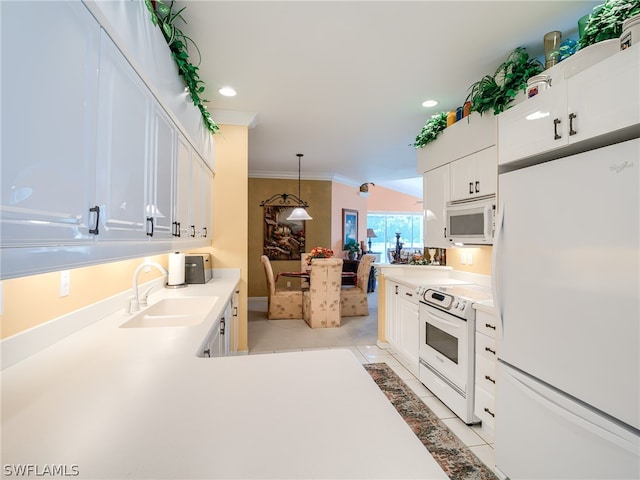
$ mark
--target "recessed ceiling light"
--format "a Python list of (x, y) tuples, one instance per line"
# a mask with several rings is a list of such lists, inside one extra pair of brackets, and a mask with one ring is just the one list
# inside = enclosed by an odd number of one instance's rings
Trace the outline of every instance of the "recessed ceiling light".
[(238, 93), (232, 87), (226, 86), (219, 89), (219, 92), (221, 95), (231, 97), (236, 95)]
[(424, 107), (426, 107), (428, 108), (436, 106), (439, 103), (435, 100), (427, 100), (422, 103), (423, 108)]

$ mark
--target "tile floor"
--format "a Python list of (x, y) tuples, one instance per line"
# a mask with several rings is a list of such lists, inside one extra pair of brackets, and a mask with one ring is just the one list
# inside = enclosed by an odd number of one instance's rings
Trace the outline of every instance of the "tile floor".
[(310, 329), (303, 320), (266, 320), (266, 299), (249, 298), (249, 354), (270, 354), (288, 351), (296, 351), (326, 348), (346, 348), (352, 351), (361, 363), (386, 363), (448, 427), (466, 445), (475, 453), (477, 457), (493, 470), (495, 464), (494, 437), (479, 425), (468, 426), (463, 422), (436, 397), (403, 365), (403, 361), (393, 349), (383, 349), (376, 346), (377, 334), (377, 294), (369, 294), (370, 312), (369, 317), (360, 317), (344, 318), (342, 327), (333, 329)]

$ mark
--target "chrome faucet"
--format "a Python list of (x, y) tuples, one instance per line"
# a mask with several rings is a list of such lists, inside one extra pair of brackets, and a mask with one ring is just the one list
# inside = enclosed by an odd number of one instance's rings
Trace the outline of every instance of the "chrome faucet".
[(141, 300), (139, 296), (138, 281), (140, 272), (146, 267), (153, 267), (160, 271), (164, 276), (168, 276), (168, 271), (162, 266), (156, 262), (146, 261), (137, 267), (133, 275), (133, 289), (134, 297), (130, 299), (129, 313), (131, 313), (139, 310), (141, 306), (146, 307), (147, 305), (147, 298), (151, 290), (155, 285), (148, 289)]

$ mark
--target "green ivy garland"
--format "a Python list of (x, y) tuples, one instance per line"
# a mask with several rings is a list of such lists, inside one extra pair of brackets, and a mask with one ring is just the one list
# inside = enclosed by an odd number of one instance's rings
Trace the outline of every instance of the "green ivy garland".
[(171, 0), (168, 6), (160, 0), (144, 0), (151, 15), (151, 19), (153, 24), (159, 27), (170, 49), (179, 71), (185, 82), (193, 103), (200, 111), (207, 129), (213, 134), (219, 131), (219, 126), (215, 123), (205, 105), (206, 99), (201, 99), (200, 95), (204, 93), (205, 88), (204, 83), (199, 77), (198, 68), (189, 61), (188, 45), (189, 41), (197, 50), (200, 58), (200, 52), (194, 41), (183, 33), (174, 23), (179, 19), (186, 23), (181, 14), (186, 7), (173, 13), (174, 0)]

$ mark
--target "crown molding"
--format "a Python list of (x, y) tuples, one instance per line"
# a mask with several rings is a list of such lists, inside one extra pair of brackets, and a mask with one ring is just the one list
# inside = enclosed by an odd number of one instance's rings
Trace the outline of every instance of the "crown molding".
[[(362, 182), (358, 181), (339, 175), (327, 173), (316, 173), (302, 172), (300, 178), (303, 180), (330, 181), (335, 182), (354, 187), (359, 187)], [(278, 179), (291, 179), (298, 180), (298, 172), (270, 171), (261, 171), (251, 170), (247, 173), (249, 178)]]
[(220, 109), (211, 110), (211, 115), (213, 119), (217, 124), (224, 125), (246, 126), (250, 129), (256, 126), (259, 118), (257, 113), (253, 112), (248, 112)]

